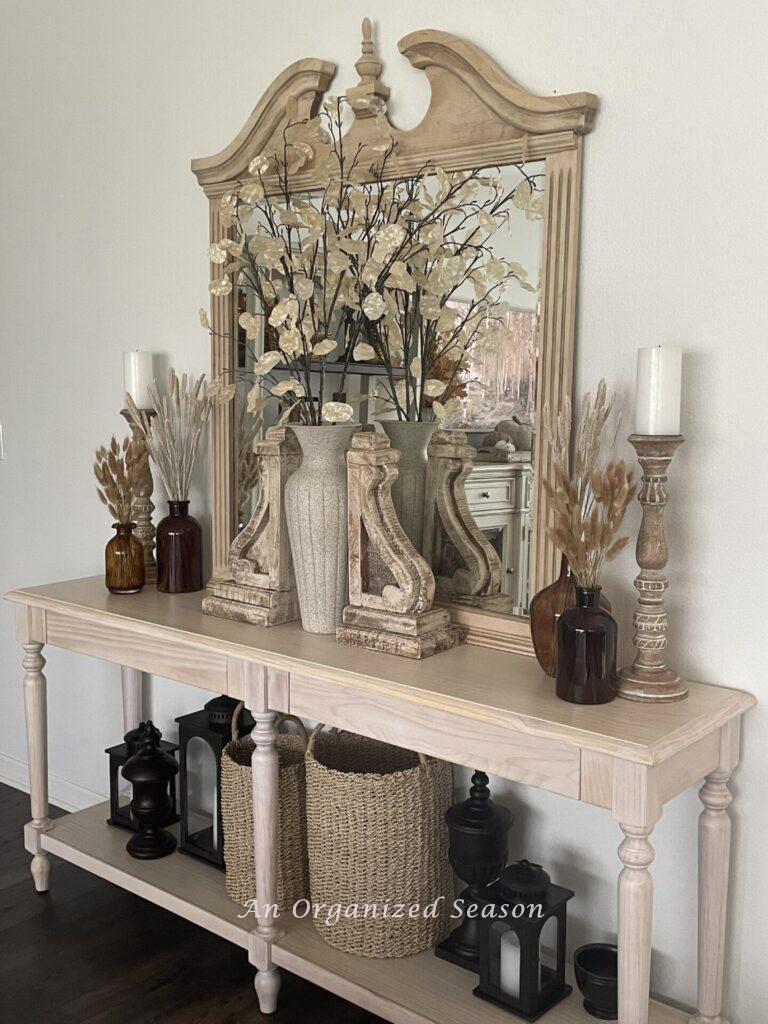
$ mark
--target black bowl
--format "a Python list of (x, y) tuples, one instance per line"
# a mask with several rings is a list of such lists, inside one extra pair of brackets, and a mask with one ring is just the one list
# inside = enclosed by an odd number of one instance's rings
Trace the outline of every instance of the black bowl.
[(574, 966), (576, 981), (579, 989), (584, 997), (584, 1009), (593, 1016), (602, 1020), (618, 1020), (617, 950), (617, 946), (601, 943), (595, 943), (582, 946), (574, 953)]

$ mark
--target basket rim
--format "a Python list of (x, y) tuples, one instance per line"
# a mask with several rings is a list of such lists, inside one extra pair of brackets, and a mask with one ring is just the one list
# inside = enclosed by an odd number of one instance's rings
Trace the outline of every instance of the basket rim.
[[(286, 763), (280, 765), (280, 772), (305, 765), (306, 751), (300, 736), (289, 733), (279, 733), (275, 744), (295, 749), (290, 751), (291, 759)], [(222, 768), (225, 762), (230, 763), (236, 767), (251, 770), (251, 764), (244, 764), (231, 752), (230, 748), (234, 748), (240, 752), (252, 754), (255, 746), (248, 736), (230, 740), (222, 749), (221, 758)]]
[(387, 780), (398, 778), (404, 778), (432, 768), (435, 764), (448, 763), (425, 754), (426, 760), (406, 769), (399, 769), (387, 773), (377, 772), (346, 771), (330, 767), (315, 757), (314, 752), (308, 751), (305, 756), (306, 762), (310, 762), (324, 772), (344, 780), (355, 779)]

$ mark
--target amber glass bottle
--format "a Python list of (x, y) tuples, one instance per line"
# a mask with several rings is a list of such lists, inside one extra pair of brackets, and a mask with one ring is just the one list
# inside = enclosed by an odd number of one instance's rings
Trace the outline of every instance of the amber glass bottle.
[(106, 544), (105, 555), (106, 586), (112, 593), (121, 594), (139, 593), (144, 584), (144, 555), (142, 545), (133, 534), (135, 523), (114, 523), (113, 527), (117, 534)]
[(169, 515), (158, 524), (156, 536), (157, 590), (166, 593), (181, 593), (198, 591), (203, 588), (202, 533), (199, 523), (188, 513), (189, 501), (168, 501)]

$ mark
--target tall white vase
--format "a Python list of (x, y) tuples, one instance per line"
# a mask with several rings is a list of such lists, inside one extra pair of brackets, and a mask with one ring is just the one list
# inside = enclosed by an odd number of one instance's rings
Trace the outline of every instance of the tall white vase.
[(347, 523), (347, 481), (346, 452), (358, 425), (339, 424), (318, 426), (291, 426), (298, 440), (302, 453), (302, 462), (286, 483), (284, 502), (303, 629), (312, 633), (334, 633), (341, 621), (343, 609), (347, 602), (348, 546)]
[(397, 466), (398, 478), (392, 488), (393, 503), (400, 522), (407, 536), (418, 552), (422, 551), (425, 504), (427, 464), (427, 450), (430, 439), (438, 425), (434, 422), (393, 421), (381, 421), (381, 425), (394, 448), (401, 453)]

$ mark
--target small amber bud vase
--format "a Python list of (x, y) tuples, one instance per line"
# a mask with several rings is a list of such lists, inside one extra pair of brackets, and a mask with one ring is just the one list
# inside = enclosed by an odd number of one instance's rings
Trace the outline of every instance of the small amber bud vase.
[(136, 523), (116, 523), (112, 525), (116, 532), (116, 536), (110, 539), (105, 549), (105, 565), (106, 585), (110, 592), (117, 594), (127, 594), (138, 593), (143, 588), (145, 580), (144, 565), (144, 555), (142, 545), (133, 534)]
[(198, 591), (203, 588), (202, 533), (199, 523), (188, 513), (189, 501), (168, 501), (169, 515), (158, 524), (156, 534), (157, 590), (164, 593), (182, 593)]
[(572, 703), (593, 705), (607, 703), (617, 696), (616, 664), (617, 626), (613, 617), (600, 603), (601, 587), (584, 588), (576, 586), (577, 604), (565, 610), (559, 617), (557, 631), (557, 652), (556, 691), (559, 698)]

